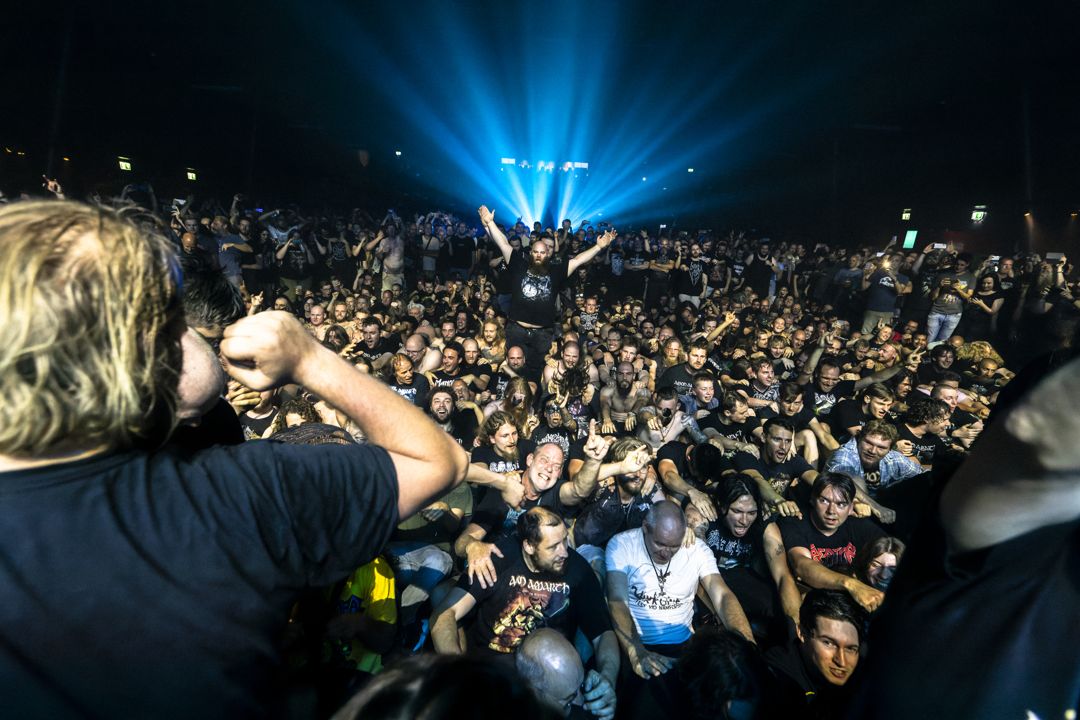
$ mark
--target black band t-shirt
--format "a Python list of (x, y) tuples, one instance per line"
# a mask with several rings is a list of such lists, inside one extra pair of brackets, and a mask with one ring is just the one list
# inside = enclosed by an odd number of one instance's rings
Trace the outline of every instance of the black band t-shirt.
[(858, 551), (884, 534), (876, 525), (867, 519), (850, 517), (830, 536), (826, 536), (817, 529), (811, 518), (812, 511), (808, 508), (803, 508), (803, 518), (782, 518), (778, 523), (786, 548), (803, 547), (809, 550), (812, 559), (828, 569), (847, 575), (853, 575), (855, 557)]
[(556, 299), (566, 281), (567, 275), (567, 263), (551, 261), (547, 267), (547, 274), (537, 274), (530, 269), (529, 256), (519, 249), (512, 252), (509, 263), (510, 285), (512, 295), (510, 315), (512, 320), (532, 325), (548, 328), (553, 326), (556, 314)]
[(483, 654), (494, 653), (500, 655), (511, 655), (531, 632), (544, 628), (552, 628), (572, 642), (579, 627), (587, 639), (594, 640), (611, 628), (603, 593), (598, 580), (587, 562), (574, 550), (570, 549), (562, 574), (546, 571), (534, 572), (526, 564), (520, 542), (516, 538), (504, 540), (498, 546), (503, 557), (492, 555), (497, 581), (485, 589), (477, 582), (470, 583), (468, 574), (462, 574), (457, 586), (468, 592), (477, 600), (477, 617), (469, 632), (469, 649)]

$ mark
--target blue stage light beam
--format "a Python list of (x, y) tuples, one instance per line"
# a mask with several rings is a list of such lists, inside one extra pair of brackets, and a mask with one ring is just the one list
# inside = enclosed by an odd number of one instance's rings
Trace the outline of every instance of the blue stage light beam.
[[(732, 22), (727, 53), (724, 37), (717, 37), (715, 59), (703, 54), (693, 62), (661, 43), (641, 46), (625, 40), (638, 25), (641, 4), (597, 4), (558, 0), (548, 3), (452, 3), (418, 1), (407, 9), (382, 5), (357, 7), (340, 0), (315, 0), (296, 7), (297, 23), (324, 39), (359, 83), (374, 89), (379, 97), (364, 97), (357, 111), (383, 113), (397, 124), (397, 137), (406, 138), (409, 166), (439, 169), (422, 172), (419, 179), (471, 207), (488, 203), (502, 223), (539, 221), (556, 226), (567, 217), (577, 226), (600, 215), (617, 223), (635, 221), (660, 208), (704, 204), (719, 196), (706, 190), (710, 181), (753, 157), (767, 143), (750, 138), (766, 119), (790, 110), (828, 77), (791, 85), (781, 94), (750, 99), (736, 96), (736, 88), (759, 63), (771, 58), (788, 33), (799, 30), (799, 15), (791, 12), (755, 34), (755, 43), (735, 45), (745, 34)], [(692, 30), (697, 19), (690, 13), (663, 28), (667, 35)], [(538, 170), (539, 161), (583, 161), (589, 168)], [(503, 157), (529, 162), (531, 169), (502, 164)]]

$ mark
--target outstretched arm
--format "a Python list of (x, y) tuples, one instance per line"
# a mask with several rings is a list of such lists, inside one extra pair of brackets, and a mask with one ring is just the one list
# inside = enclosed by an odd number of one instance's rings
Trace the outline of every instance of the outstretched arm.
[(500, 230), (494, 220), (494, 212), (482, 205), (478, 210), (478, 212), (482, 225), (489, 236), (496, 243), (505, 262), (509, 263), (512, 252), (512, 248), (504, 233)]
[(589, 262), (600, 252), (608, 247), (614, 239), (616, 235), (615, 230), (608, 230), (598, 238), (594, 246), (578, 254), (569, 261), (568, 265), (567, 274), (573, 274), (580, 267)]
[(751, 643), (755, 642), (748, 620), (737, 598), (724, 581), (719, 573), (714, 573), (702, 578), (701, 584), (708, 595), (716, 615), (726, 629), (739, 633)]

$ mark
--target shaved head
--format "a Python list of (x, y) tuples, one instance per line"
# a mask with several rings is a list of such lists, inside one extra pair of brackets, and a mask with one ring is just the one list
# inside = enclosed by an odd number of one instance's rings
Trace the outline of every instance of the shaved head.
[(578, 653), (574, 646), (558, 632), (549, 628), (543, 628), (529, 634), (521, 644), (515, 656), (517, 671), (541, 701), (563, 714), (569, 710), (569, 705), (575, 701), (584, 678), (584, 669)]

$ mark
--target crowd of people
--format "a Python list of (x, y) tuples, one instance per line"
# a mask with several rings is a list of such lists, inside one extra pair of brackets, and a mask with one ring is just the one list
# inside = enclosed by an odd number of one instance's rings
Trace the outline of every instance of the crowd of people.
[[(853, 249), (700, 231), (674, 232), (500, 221), (483, 205), (473, 218), (444, 213), (305, 215), (296, 208), (258, 212), (237, 194), (230, 205), (175, 203), (168, 212), (105, 209), (68, 201), (17, 202), (0, 209), (5, 297), (4, 393), (18, 422), (0, 433), (5, 485), (4, 527), (24, 545), (5, 552), (5, 572), (23, 599), (6, 612), (0, 684), (21, 693), (27, 708), (88, 715), (162, 714), (155, 699), (170, 698), (164, 714), (395, 717), (475, 712), (478, 700), (454, 685), (482, 683), (493, 711), (550, 717), (911, 717), (918, 700), (890, 687), (921, 677), (901, 668), (920, 641), (895, 630), (918, 603), (885, 602), (898, 567), (917, 577), (951, 553), (984, 552), (1022, 534), (979, 534), (1007, 513), (993, 497), (972, 511), (964, 500), (995, 489), (991, 478), (962, 497), (950, 496), (996, 430), (998, 446), (1033, 441), (1024, 424), (991, 422), (1031, 385), (1016, 373), (1050, 353), (1038, 376), (1067, 362), (1080, 311), (1068, 258), (974, 256), (947, 243), (904, 252), (893, 244)], [(1055, 531), (1043, 554), (1076, 542), (1074, 480), (1057, 497)], [(1005, 717), (973, 679), (944, 678), (972, 717)], [(1052, 708), (1075, 687), (1023, 695), (1024, 708)], [(132, 676), (113, 692), (98, 687), (118, 665)], [(91, 560), (56, 556), (67, 543), (90, 548)], [(1074, 605), (1057, 630), (1062, 641), (1076, 636)], [(1076, 466), (1069, 449), (1059, 449), (1058, 471)], [(16, 641), (13, 628), (50, 624)], [(100, 635), (103, 617), (128, 623)], [(276, 701), (256, 712), (272, 685)]]

